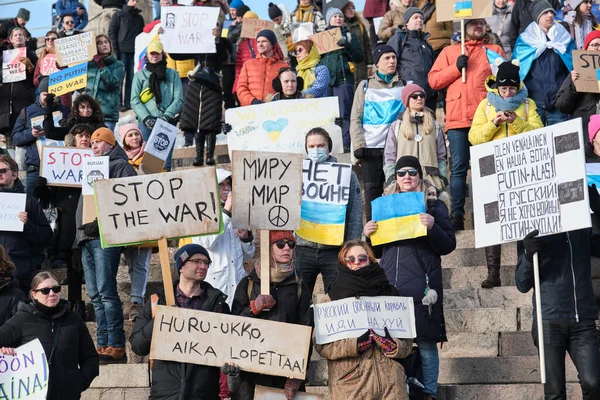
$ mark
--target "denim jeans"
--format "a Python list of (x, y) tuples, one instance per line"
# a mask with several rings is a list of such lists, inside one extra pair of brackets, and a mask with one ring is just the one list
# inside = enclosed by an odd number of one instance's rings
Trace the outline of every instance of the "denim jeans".
[[(145, 142), (147, 142), (151, 134), (151, 130), (147, 128), (143, 121), (140, 121), (138, 125), (142, 133), (143, 138)], [(168, 173), (171, 169), (171, 162), (174, 146), (173, 146), (165, 162), (165, 168)]]
[(35, 189), (35, 182), (36, 180), (39, 176), (39, 168), (33, 165), (27, 165), (26, 172), (27, 172), (26, 177), (26, 193), (30, 196), (35, 197), (34, 191)]
[[(567, 351), (577, 370), (582, 389), (583, 400), (600, 399), (600, 357), (595, 325), (595, 320), (585, 320), (578, 322), (568, 319), (557, 319), (555, 320), (543, 320), (546, 378), (546, 383), (544, 387), (545, 400), (566, 400), (565, 356)], [(533, 320), (532, 333), (534, 344), (538, 347), (537, 321)]]
[(544, 126), (548, 126), (562, 122), (567, 121), (568, 119), (568, 115), (562, 113), (556, 109), (549, 111), (538, 106), (537, 111), (540, 116), (542, 122)]
[(108, 346), (117, 347), (125, 347), (125, 336), (123, 328), (124, 320), (122, 305), (118, 294), (116, 278), (120, 259), (121, 247), (102, 249), (99, 238), (84, 243), (82, 247), (82, 262), (86, 284), (86, 289), (94, 308), (97, 324), (97, 347), (104, 347)]
[(110, 129), (110, 130), (114, 132), (116, 126), (116, 122), (110, 121), (105, 121), (104, 123), (106, 127)]
[(131, 282), (131, 302), (135, 302), (139, 304), (143, 304), (148, 278), (150, 259), (152, 252), (152, 248), (127, 247), (123, 252), (129, 269), (128, 270)]
[(320, 249), (303, 246), (298, 246), (296, 252), (296, 265), (298, 274), (300, 279), (309, 289), (312, 295), (318, 274), (321, 273), (324, 283), (325, 292), (327, 292), (329, 287), (337, 276), (337, 271), (339, 263), (338, 256), (339, 248), (325, 249)]
[(122, 61), (124, 65), (125, 71), (125, 77), (124, 84), (125, 82), (124, 91), (124, 96), (122, 101), (122, 105), (130, 107), (130, 100), (131, 96), (132, 82), (134, 74), (134, 53), (120, 53), (120, 61)]
[(430, 341), (417, 341), (417, 343), (421, 360), (421, 366), (423, 378), (423, 385), (425, 386), (424, 393), (437, 396), (439, 369), (439, 357), (437, 343)]
[(160, 1), (158, 0), (154, 0), (152, 1), (153, 7), (153, 20), (159, 19), (161, 15), (161, 10)]
[(465, 213), (464, 207), (466, 192), (466, 180), (470, 157), (470, 144), (468, 140), (468, 136), (469, 128), (462, 128), (458, 129), (449, 129), (447, 135), (450, 147), (451, 167), (450, 183), (451, 207), (451, 214), (458, 214), (464, 217)]

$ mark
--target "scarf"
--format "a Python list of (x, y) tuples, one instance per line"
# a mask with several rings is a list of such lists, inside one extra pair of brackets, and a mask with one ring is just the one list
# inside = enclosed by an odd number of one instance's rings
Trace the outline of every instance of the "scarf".
[(587, 14), (589, 15), (584, 15), (584, 19), (583, 24), (579, 25), (580, 24), (574, 24), (575, 30), (575, 37), (576, 45), (578, 49), (583, 49), (586, 37), (593, 29), (591, 18), (591, 14)]
[(284, 264), (273, 262), (271, 262), (270, 267), (270, 279), (272, 282), (279, 283), (281, 282), (290, 276), (295, 272), (295, 266), (293, 262), (288, 263)]
[(166, 71), (167, 67), (166, 60), (164, 59), (159, 62), (154, 64), (147, 62), (146, 67), (151, 73), (149, 80), (149, 85), (150, 90), (154, 95), (156, 100), (156, 104), (160, 105), (162, 101), (162, 96), (160, 84), (160, 81), (166, 81)]
[(315, 10), (313, 5), (299, 5), (296, 12), (296, 17), (297, 21), (302, 22), (313, 22), (313, 14)]
[(62, 309), (59, 306), (60, 303), (53, 307), (50, 307), (46, 306), (38, 301), (34, 299), (33, 302), (36, 308), (45, 315), (50, 318)]
[(510, 97), (506, 99), (501, 97), (500, 95), (494, 92), (488, 92), (487, 97), (488, 102), (494, 107), (496, 111), (513, 111), (517, 109), (526, 99), (528, 95), (528, 92), (525, 86), (522, 87), (515, 96)]
[(336, 279), (331, 285), (328, 290), (329, 297), (333, 301), (350, 297), (365, 296), (397, 295), (397, 291), (389, 282), (383, 270), (378, 263), (375, 262), (355, 271), (350, 269), (344, 265), (338, 265), (338, 275)]
[(302, 78), (304, 82), (304, 89), (310, 88), (314, 83), (316, 79), (316, 73), (315, 75), (316, 67), (320, 61), (320, 56), (316, 47), (313, 45), (308, 56), (299, 62), (296, 68), (298, 77)]
[(128, 157), (129, 161), (133, 163), (139, 159), (143, 156), (145, 150), (146, 142), (142, 142), (141, 146), (139, 148), (135, 149), (127, 150), (123, 147)]

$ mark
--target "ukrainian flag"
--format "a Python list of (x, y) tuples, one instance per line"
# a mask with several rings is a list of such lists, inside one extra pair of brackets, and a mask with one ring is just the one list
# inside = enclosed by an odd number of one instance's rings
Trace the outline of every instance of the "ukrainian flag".
[(378, 223), (377, 231), (370, 236), (372, 244), (376, 245), (394, 242), (400, 240), (410, 239), (427, 235), (426, 227), (420, 222), (420, 214), (425, 212), (424, 192), (406, 192), (378, 198), (372, 202), (372, 219)]
[(50, 75), (49, 80), (49, 93), (53, 93), (57, 96), (72, 92), (79, 89), (85, 88), (87, 84), (87, 62), (86, 62), (56, 72)]
[(596, 73), (598, 88), (600, 92), (600, 70), (596, 70)]
[(301, 204), (301, 214), (300, 229), (295, 231), (296, 234), (304, 239), (317, 243), (329, 245), (341, 245), (344, 241), (344, 237), (345, 221), (347, 204), (336, 204), (316, 202), (303, 200)]
[(454, 16), (457, 18), (471, 17), (473, 14), (472, 5), (472, 1), (456, 1), (454, 4)]

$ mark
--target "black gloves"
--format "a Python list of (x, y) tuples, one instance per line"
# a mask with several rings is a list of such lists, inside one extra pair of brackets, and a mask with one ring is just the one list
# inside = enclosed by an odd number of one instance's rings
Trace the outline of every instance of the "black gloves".
[(47, 184), (47, 180), (46, 178), (42, 176), (38, 176), (35, 181), (35, 186), (36, 188), (41, 187), (45, 187)]
[(227, 383), (228, 389), (232, 392), (236, 392), (239, 388), (241, 382), (240, 371), (239, 367), (225, 363), (221, 368), (222, 373), (227, 376)]
[(46, 114), (52, 114), (54, 105), (55, 95), (51, 93), (48, 93), (45, 100), (45, 110)]
[(166, 116), (162, 116), (161, 118), (168, 123), (172, 125), (174, 125), (174, 119), (172, 117)]
[(364, 148), (360, 148), (356, 150), (355, 149), (354, 154), (355, 158), (360, 159), (364, 157), (365, 155), (365, 150)]
[(334, 121), (335, 125), (336, 125), (343, 129), (343, 122), (344, 122), (343, 118), (338, 117), (337, 119), (336, 117)]
[(597, 219), (600, 219), (600, 194), (599, 194), (595, 184), (590, 185), (592, 186), (588, 186), (589, 197), (590, 207), (591, 209), (594, 213)]
[(468, 56), (466, 55), (460, 55), (457, 60), (456, 65), (459, 71), (462, 73), (462, 69), (467, 67), (468, 60)]
[(47, 185), (47, 179), (41, 176), (38, 176), (35, 181), (35, 185), (34, 192), (35, 196), (42, 201), (49, 202), (52, 196), (51, 189)]
[(223, 134), (227, 134), (232, 130), (232, 126), (224, 121), (221, 121), (221, 127)]
[(523, 240), (523, 244), (525, 248), (525, 252), (524, 256), (531, 264), (533, 261), (533, 256), (536, 252), (540, 252), (543, 247), (540, 238), (536, 236), (539, 234), (539, 230), (534, 230), (527, 235)]
[(89, 237), (95, 237), (93, 238), (100, 237), (100, 235), (99, 228), (97, 219), (92, 222), (83, 225), (79, 227), (79, 230), (83, 230), (84, 234)]
[(152, 130), (156, 122), (156, 118), (152, 117), (146, 117), (143, 122), (146, 127), (150, 130)]
[(255, 99), (252, 100), (251, 104), (254, 105), (259, 104), (263, 104), (263, 102), (255, 98)]
[(344, 37), (340, 39), (337, 43), (338, 46), (345, 47), (349, 44), (349, 41), (345, 38)]

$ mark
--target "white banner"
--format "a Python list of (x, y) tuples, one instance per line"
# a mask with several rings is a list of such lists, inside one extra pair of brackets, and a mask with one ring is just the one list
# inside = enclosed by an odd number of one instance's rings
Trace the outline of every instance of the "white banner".
[(389, 335), (395, 338), (406, 338), (411, 339), (416, 337), (416, 328), (414, 314), (414, 306), (412, 297), (386, 296), (349, 298), (314, 305), (315, 335), (317, 344), (326, 344), (342, 339), (359, 337), (369, 329), (373, 329), (378, 335), (385, 336), (384, 328), (388, 328)]
[(26, 194), (22, 193), (16, 193), (0, 192), (0, 231), (9, 231), (22, 232), (24, 225), (18, 217), (18, 213), (26, 211)]
[(3, 399), (45, 400), (48, 392), (49, 374), (48, 364), (44, 350), (38, 338), (30, 342), (15, 349), (15, 356), (9, 356), (8, 355), (0, 357), (0, 392)]
[(10, 83), (22, 81), (26, 79), (26, 66), (18, 60), (26, 56), (26, 48), (24, 48), (20, 48), (9, 50), (4, 50), (2, 53), (2, 75), (3, 83)]
[(220, 8), (218, 7), (161, 7), (161, 25), (164, 33), (160, 35), (160, 40), (164, 46), (166, 52), (175, 54), (180, 53), (193, 54), (212, 53), (216, 52), (215, 38), (212, 33), (217, 24)]
[(94, 182), (97, 180), (109, 179), (109, 156), (102, 156), (100, 157), (94, 157), (90, 159), (86, 159), (83, 165), (82, 195), (94, 195)]
[(176, 126), (172, 125), (161, 119), (157, 119), (146, 146), (145, 153), (151, 154), (162, 160), (166, 160), (171, 149), (174, 145), (178, 130)]

